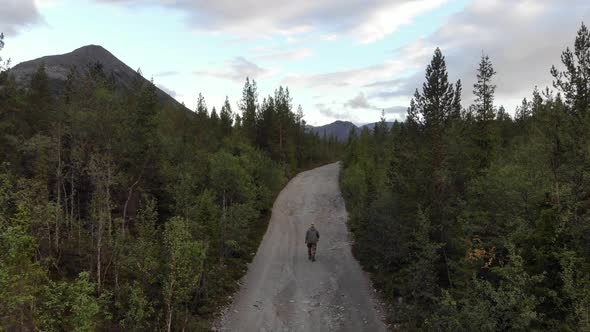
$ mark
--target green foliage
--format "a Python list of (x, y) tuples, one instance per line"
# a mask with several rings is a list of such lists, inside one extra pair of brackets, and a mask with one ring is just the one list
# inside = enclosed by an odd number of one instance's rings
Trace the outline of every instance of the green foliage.
[(39, 326), (45, 331), (61, 331), (65, 330), (78, 331), (91, 331), (96, 329), (100, 310), (100, 302), (96, 295), (96, 284), (89, 280), (90, 276), (87, 272), (81, 272), (76, 280), (72, 282), (55, 282), (51, 281), (43, 290), (41, 297), (40, 311), (41, 313), (38, 322)]
[(555, 79), (554, 86), (564, 93), (565, 100), (570, 110), (577, 115), (585, 115), (590, 105), (590, 92), (587, 81), (590, 74), (590, 65), (587, 60), (590, 49), (590, 32), (583, 22), (578, 32), (575, 41), (573, 53), (568, 47), (562, 54), (562, 61), (566, 71), (560, 71), (554, 67), (551, 68), (551, 73)]
[(413, 122), (418, 123), (429, 129), (436, 129), (445, 123), (452, 112), (452, 108), (455, 96), (453, 85), (448, 82), (448, 75), (445, 60), (439, 48), (436, 48), (431, 62), (426, 69), (425, 77), (426, 81), (423, 86), (421, 94), (416, 90), (409, 109), (408, 110), (408, 116)]
[[(3, 62), (2, 57), (0, 57), (0, 78), (4, 72), (5, 71), (7, 70), (10, 63), (9, 61)], [(0, 33), (0, 52), (4, 47), (5, 43), (4, 42), (4, 34), (2, 33)]]
[(233, 114), (229, 100), (226, 95), (226, 98), (220, 112), (220, 123), (222, 132), (224, 136), (228, 136), (231, 134), (233, 122)]
[(571, 251), (566, 251), (561, 254), (560, 260), (560, 264), (562, 271), (560, 275), (563, 286), (563, 295), (571, 305), (571, 310), (566, 317), (568, 325), (572, 326), (573, 330), (584, 331), (590, 330), (590, 279), (588, 275), (584, 273), (580, 266), (585, 266), (586, 270), (588, 263), (576, 253)]
[(256, 116), (258, 105), (257, 106), (258, 93), (255, 79), (250, 82), (249, 78), (246, 78), (246, 82), (243, 89), (242, 94), (242, 99), (240, 100), (239, 107), (242, 112), (242, 125), (244, 132), (245, 136), (251, 144), (256, 142), (256, 134), (257, 130), (256, 125)]
[(0, 299), (0, 316), (3, 326), (16, 329), (25, 329), (30, 326), (31, 318), (35, 316), (39, 293), (45, 278), (45, 271), (39, 263), (34, 261), (36, 246), (35, 239), (26, 232), (26, 217), (22, 212), (13, 222), (14, 226), (3, 227), (0, 237)]
[(588, 52), (590, 39), (587, 28), (582, 24), (573, 50), (565, 50), (561, 58), (566, 70), (551, 69), (558, 92), (533, 90), (531, 101), (524, 99), (513, 121), (502, 106), (493, 105), (495, 85), (491, 82), (495, 72), (488, 57), (482, 56), (474, 89), (476, 100), (467, 110), (460, 110), (460, 83), (454, 87), (448, 82), (444, 58), (438, 48), (426, 70), (426, 79), (421, 94), (417, 91), (408, 111), (408, 120), (394, 125), (388, 132), (378, 128), (372, 133), (364, 132), (348, 141), (341, 182), (342, 191), (350, 213), (349, 224), (355, 239), (354, 253), (372, 276), (374, 282), (390, 305), (392, 322), (404, 330), (453, 331), (535, 331), (539, 330), (588, 331), (590, 256), (587, 246), (590, 232), (588, 202), (590, 158), (590, 118), (588, 114)]
[(127, 301), (124, 312), (124, 316), (120, 322), (122, 327), (128, 330), (141, 331), (150, 328), (150, 322), (153, 318), (155, 312), (153, 304), (143, 290), (142, 286), (138, 282), (134, 282), (126, 288), (127, 293), (124, 297)]
[(178, 308), (186, 305), (190, 299), (192, 294), (197, 290), (203, 271), (203, 265), (206, 254), (206, 247), (202, 242), (193, 240), (187, 220), (176, 217), (167, 222), (164, 233), (164, 246), (166, 253), (165, 261), (167, 261), (165, 268), (166, 273), (164, 277), (162, 294), (166, 308), (166, 325), (168, 330), (171, 330), (173, 315)]
[(218, 198), (224, 208), (230, 205), (234, 202), (244, 202), (254, 199), (254, 190), (253, 185), (245, 170), (241, 165), (239, 158), (225, 151), (221, 151), (212, 155), (210, 161), (210, 170), (211, 168), (210, 178), (213, 188), (217, 193)]
[(97, 330), (188, 330), (205, 329), (219, 307), (235, 289), (264, 234), (273, 200), (290, 176), (301, 169), (336, 160), (341, 147), (338, 142), (321, 139), (306, 131), (302, 110), (293, 111), (288, 89), (280, 86), (272, 97), (271, 107), (259, 108), (256, 83), (246, 79), (243, 100), (238, 104), (242, 114), (235, 114), (227, 98), (218, 114), (214, 106), (209, 115), (204, 96), (199, 94), (195, 113), (173, 104), (163, 104), (154, 83), (144, 80), (139, 71), (130, 83), (122, 87), (113, 73), (107, 73), (99, 62), (83, 68), (71, 68), (63, 85), (50, 80), (44, 66), (40, 66), (26, 87), (19, 86), (0, 63), (0, 330), (88, 331)]
[(495, 119), (495, 111), (493, 103), (495, 90), (496, 86), (491, 83), (492, 78), (496, 73), (492, 65), (491, 61), (487, 55), (482, 55), (479, 67), (477, 73), (477, 82), (475, 83), (473, 92), (476, 97), (475, 104), (476, 119), (479, 121), (487, 121)]
[(97, 324), (96, 317), (98, 315), (100, 308), (98, 300), (94, 295), (96, 291), (96, 285), (89, 280), (89, 274), (83, 271), (71, 287), (71, 298), (72, 326), (74, 331), (87, 331), (94, 330)]

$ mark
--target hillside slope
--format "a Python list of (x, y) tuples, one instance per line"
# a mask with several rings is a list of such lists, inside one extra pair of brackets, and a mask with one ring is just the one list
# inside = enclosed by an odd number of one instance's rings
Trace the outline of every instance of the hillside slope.
[[(114, 81), (119, 88), (125, 89), (129, 89), (138, 75), (137, 71), (133, 69), (120, 60), (107, 50), (101, 46), (95, 45), (88, 45), (77, 49), (69, 53), (58, 55), (51, 55), (20, 63), (9, 70), (9, 74), (13, 76), (18, 84), (22, 86), (26, 86), (40, 66), (44, 64), (48, 77), (52, 83), (52, 87), (56, 95), (60, 93), (69, 74), (73, 68), (81, 70), (93, 65), (100, 64), (105, 74)], [(180, 103), (159, 88), (156, 91), (160, 102), (183, 107)]]

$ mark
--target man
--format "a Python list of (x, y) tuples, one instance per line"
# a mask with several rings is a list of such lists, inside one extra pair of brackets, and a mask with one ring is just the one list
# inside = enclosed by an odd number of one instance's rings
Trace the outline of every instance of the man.
[(311, 261), (315, 261), (315, 255), (318, 241), (320, 236), (319, 233), (315, 228), (315, 226), (313, 222), (310, 227), (307, 231), (306, 234), (305, 243), (307, 244), (308, 250), (308, 257)]

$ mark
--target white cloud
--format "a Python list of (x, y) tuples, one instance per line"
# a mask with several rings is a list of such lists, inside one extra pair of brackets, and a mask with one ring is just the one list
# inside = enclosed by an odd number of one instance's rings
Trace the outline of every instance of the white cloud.
[(378, 108), (371, 104), (369, 102), (363, 92), (360, 92), (357, 96), (347, 101), (344, 105), (344, 106), (355, 109), (378, 109)]
[(177, 98), (175, 97), (180, 96), (174, 90), (170, 89), (165, 86), (161, 84), (156, 84), (157, 87), (166, 93), (170, 96), (174, 98)]
[(420, 68), (415, 74), (405, 77), (397, 77), (393, 73), (389, 78), (368, 83), (365, 87), (371, 90), (367, 97), (385, 99), (405, 96), (409, 97), (417, 87), (419, 90), (424, 79), (424, 70), (429, 62), (434, 46), (439, 46), (446, 57), (450, 80), (461, 79), (463, 84), (463, 103), (466, 107), (473, 101), (472, 88), (475, 78), (476, 71), (482, 52), (489, 55), (497, 72), (493, 82), (497, 85), (496, 96), (496, 103), (505, 105), (508, 110), (512, 111), (522, 98), (530, 95), (535, 85), (540, 87), (551, 86), (552, 78), (549, 72), (551, 65), (560, 65), (560, 56), (565, 47), (573, 45), (576, 32), (581, 22), (590, 20), (590, 2), (583, 0), (570, 0), (566, 1), (552, 0), (494, 0), (476, 0), (464, 10), (449, 18), (448, 23), (430, 36), (413, 42), (398, 51), (405, 54), (424, 52), (421, 56), (417, 56), (414, 60), (420, 63)]
[(416, 70), (423, 67), (422, 66), (434, 50), (434, 46), (430, 45), (426, 42), (420, 41), (399, 49), (395, 53), (390, 59), (378, 64), (335, 72), (319, 73), (288, 73), (283, 80), (283, 84), (297, 86), (312, 88), (324, 88), (353, 87), (351, 86), (359, 87), (366, 85), (376, 84), (377, 81), (382, 81), (391, 80), (393, 77), (400, 76), (409, 71)]
[(396, 31), (403, 25), (410, 24), (415, 17), (435, 9), (443, 5), (448, 0), (419, 0), (410, 2), (392, 1), (379, 8), (375, 8), (361, 24), (352, 33), (360, 39), (362, 43), (370, 43), (379, 40)]
[(394, 106), (383, 109), (383, 110), (385, 114), (395, 115), (399, 117), (399, 118), (403, 118), (406, 114), (408, 106)]
[(15, 35), (24, 28), (37, 24), (42, 24), (44, 21), (37, 7), (38, 3), (33, 0), (3, 0), (0, 6), (0, 32), (4, 33), (8, 36)]
[(277, 35), (285, 36), (288, 41), (298, 40), (297, 36), (303, 35), (318, 31), (330, 31), (323, 37), (332, 40), (339, 34), (344, 33), (354, 36), (361, 42), (367, 43), (379, 40), (396, 31), (400, 26), (411, 23), (415, 17), (437, 8), (449, 0), (350, 0), (346, 1), (336, 0), (304, 0), (285, 2), (270, 0), (214, 0), (94, 0), (100, 2), (125, 4), (130, 6), (145, 5), (156, 5), (183, 11), (188, 14), (187, 21), (196, 31), (203, 33), (230, 33), (246, 39), (261, 38)]
[(244, 82), (247, 77), (257, 80), (261, 78), (272, 74), (272, 71), (261, 67), (247, 59), (243, 57), (237, 57), (230, 60), (225, 61), (225, 65), (226, 69), (215, 69), (197, 70), (192, 73), (196, 75), (203, 75), (232, 80), (232, 81), (240, 83)]
[(159, 77), (163, 77), (176, 76), (180, 74), (180, 72), (171, 70), (173, 71), (167, 71), (159, 72), (155, 74), (154, 75), (154, 76)]
[(314, 105), (321, 115), (322, 115), (328, 118), (335, 119), (347, 119), (351, 116), (350, 115), (347, 111), (334, 111), (333, 108), (323, 103), (318, 103)]

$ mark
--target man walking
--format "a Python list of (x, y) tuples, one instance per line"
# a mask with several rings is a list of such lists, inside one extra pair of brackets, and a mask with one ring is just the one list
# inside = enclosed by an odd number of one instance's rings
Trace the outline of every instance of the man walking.
[(308, 259), (315, 261), (315, 256), (317, 245), (320, 236), (318, 231), (315, 228), (314, 223), (312, 223), (310, 227), (307, 231), (306, 234), (305, 243), (307, 244), (308, 250)]

